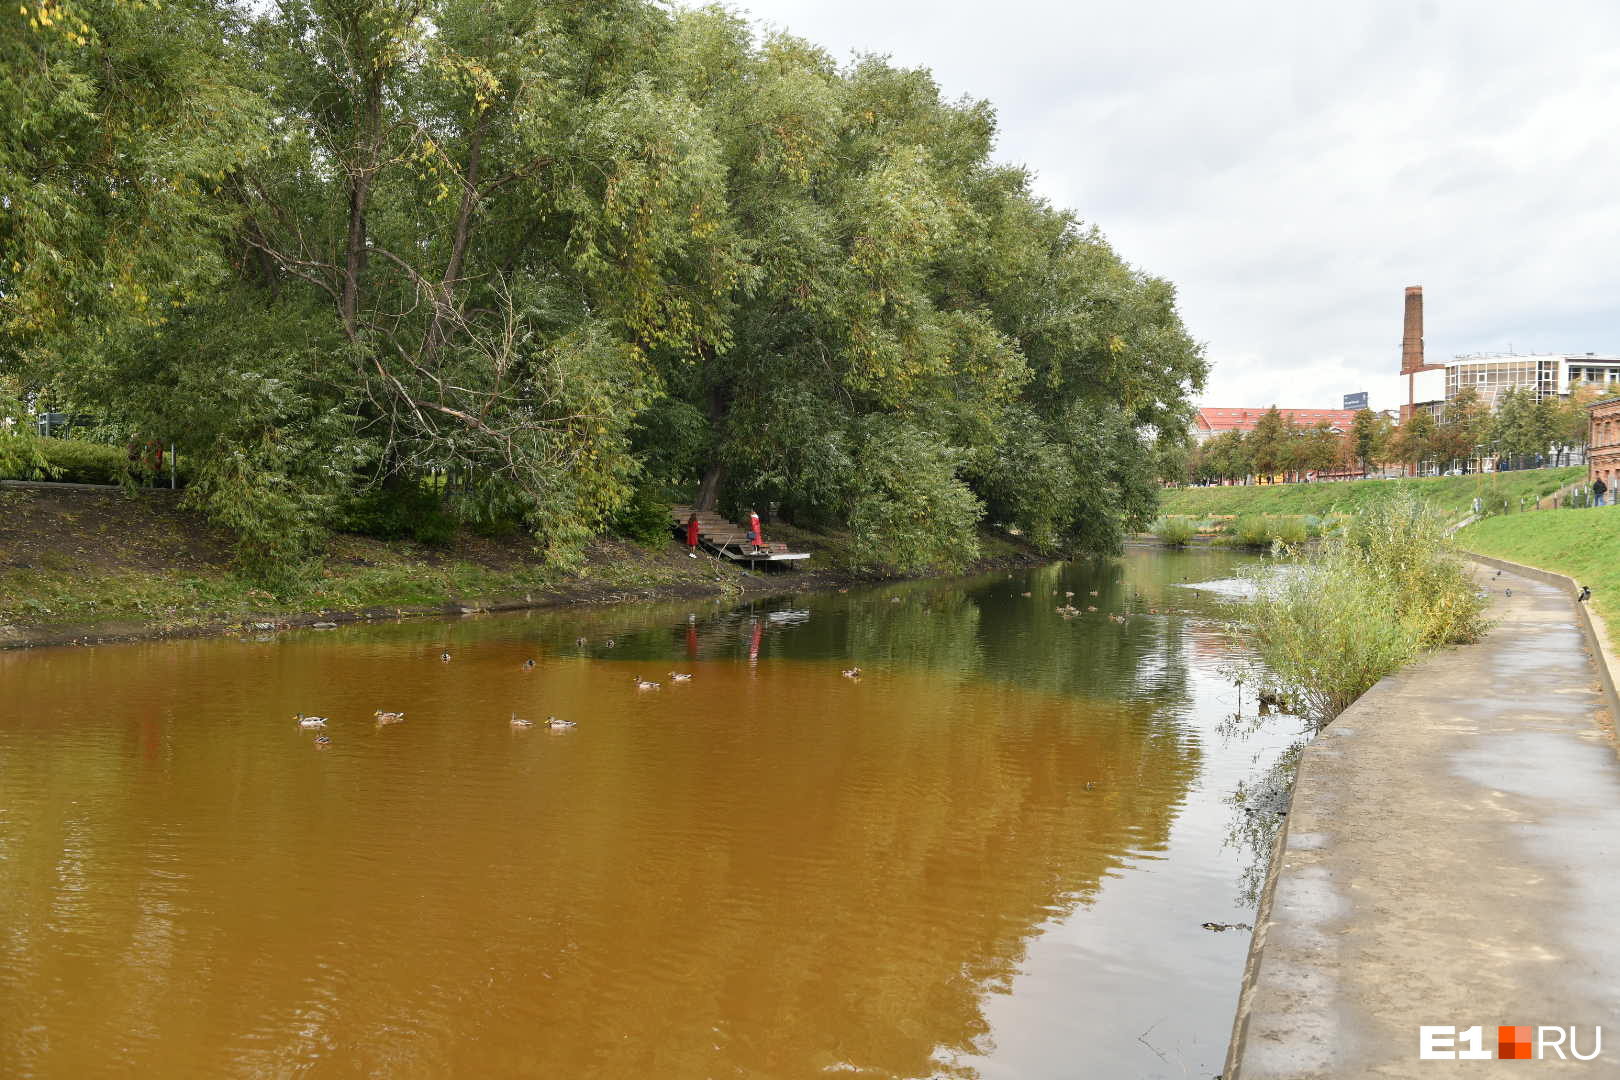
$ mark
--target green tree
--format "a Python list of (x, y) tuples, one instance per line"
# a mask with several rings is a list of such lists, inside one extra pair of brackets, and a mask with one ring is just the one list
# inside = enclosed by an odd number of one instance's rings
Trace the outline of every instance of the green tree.
[(1472, 460), (1481, 446), (1487, 441), (1491, 418), (1488, 410), (1473, 387), (1464, 387), (1445, 404), (1442, 422), (1438, 426), (1431, 442), (1432, 452), (1443, 468), (1453, 464)]
[(1294, 441), (1293, 467), (1300, 473), (1330, 471), (1339, 462), (1342, 440), (1340, 433), (1335, 432), (1327, 421), (1321, 421), (1311, 427), (1299, 432)]
[(105, 414), (111, 426), (173, 440), (198, 467), (187, 499), (239, 535), (244, 562), (268, 576), (292, 574), (354, 505), (379, 498), (413, 506), (425, 491), (462, 519), (523, 521), (546, 559), (566, 567), (636, 493), (641, 520), (659, 496), (693, 492), (702, 505), (776, 500), (790, 518), (849, 526), (874, 569), (960, 565), (974, 555), (974, 526), (985, 513), (1050, 551), (1107, 552), (1153, 515), (1156, 483), (1178, 472), (1205, 358), (1180, 321), (1173, 286), (1129, 266), (1096, 230), (1034, 195), (1028, 172), (993, 162), (994, 112), (986, 102), (945, 100), (929, 73), (866, 57), (844, 67), (797, 37), (755, 34), (739, 16), (717, 9), (670, 11), (647, 0), (284, 0), (269, 10), (198, 0), (173, 7), (91, 0), (0, 22), (0, 57), (19, 77), (0, 86), (0, 310), (2, 371)]
[(1562, 463), (1570, 452), (1585, 447), (1588, 443), (1590, 424), (1590, 407), (1605, 396), (1603, 387), (1584, 380), (1576, 380), (1571, 383), (1568, 396), (1556, 402), (1554, 412), (1554, 429), (1552, 441)]
[(1348, 437), (1354, 461), (1364, 474), (1377, 459), (1378, 443), (1378, 416), (1371, 409), (1361, 409), (1354, 415)]
[(1433, 456), (1438, 427), (1432, 414), (1427, 409), (1417, 409), (1396, 430), (1392, 438), (1390, 451), (1393, 459), (1414, 469), (1418, 469)]
[(1552, 411), (1539, 403), (1535, 391), (1513, 387), (1503, 392), (1499, 399), (1491, 430), (1497, 451), (1513, 460), (1547, 453), (1552, 431)]
[(1236, 482), (1246, 480), (1254, 472), (1250, 439), (1240, 430), (1232, 429), (1215, 436), (1205, 445), (1211, 468), (1215, 477)]
[(1247, 438), (1250, 460), (1255, 471), (1264, 476), (1270, 476), (1291, 467), (1293, 441), (1297, 433), (1291, 417), (1285, 417), (1273, 404), (1260, 418)]

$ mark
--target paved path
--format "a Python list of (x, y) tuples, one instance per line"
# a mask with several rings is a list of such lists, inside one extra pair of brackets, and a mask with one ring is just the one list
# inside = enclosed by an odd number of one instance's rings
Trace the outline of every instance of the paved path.
[[(1496, 1075), (1515, 1068), (1580, 1077), (1620, 1077), (1620, 761), (1606, 731), (1607, 702), (1567, 593), (1537, 580), (1484, 570), (1498, 624), (1479, 645), (1446, 651), (1377, 685), (1306, 748), (1241, 999), (1226, 1079)], [(1524, 1065), (1419, 1059), (1419, 1025), (1484, 1026), (1484, 1045), (1495, 1058), (1498, 1025), (1576, 1025), (1583, 1053), (1590, 1053), (1594, 1024), (1604, 1026), (1603, 1055), (1590, 1062), (1544, 1060)]]

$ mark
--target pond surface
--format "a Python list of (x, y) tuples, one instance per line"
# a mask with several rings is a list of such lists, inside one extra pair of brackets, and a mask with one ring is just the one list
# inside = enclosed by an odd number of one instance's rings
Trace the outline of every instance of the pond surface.
[[(1246, 556), (1132, 551), (1122, 560), (761, 601), (564, 610), (221, 639), (0, 653), (0, 1076), (661, 1077), (1212, 1077), (1223, 1059), (1249, 935), (1202, 926), (1253, 921), (1244, 896), (1258, 844), (1233, 788), (1268, 768), (1301, 725), (1276, 717), (1242, 738), (1223, 734), (1240, 703), (1219, 669), (1237, 648), (1221, 627), (1221, 591), (1183, 586), (1229, 579)], [(574, 720), (573, 730), (514, 729), (512, 716)], [(297, 712), (328, 715), (327, 746), (293, 720)], [(1101, 610), (1066, 619), (1054, 610), (1066, 593)], [(376, 710), (404, 710), (404, 722), (377, 727)]]

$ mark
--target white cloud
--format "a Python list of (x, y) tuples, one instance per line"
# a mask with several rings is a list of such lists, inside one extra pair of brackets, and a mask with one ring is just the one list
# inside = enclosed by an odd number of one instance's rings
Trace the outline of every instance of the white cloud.
[(1033, 167), (1042, 193), (1100, 226), (1126, 259), (1179, 285), (1184, 317), (1215, 363), (1206, 401), (1234, 405), (1336, 406), (1342, 393), (1367, 388), (1376, 407), (1393, 407), (1404, 389), (1397, 375), (1404, 286), (1424, 285), (1430, 358), (1481, 349), (1620, 352), (1620, 140), (1620, 6), (1602, 2), (1506, 3), (1387, 0), (1340, 5), (1257, 2), (1082, 5), (1025, 0), (877, 3), (852, 0), (746, 0), (751, 15), (819, 43), (841, 59), (857, 51), (890, 54), (898, 64), (931, 67), (947, 94), (987, 98), (999, 109), (1000, 157)]

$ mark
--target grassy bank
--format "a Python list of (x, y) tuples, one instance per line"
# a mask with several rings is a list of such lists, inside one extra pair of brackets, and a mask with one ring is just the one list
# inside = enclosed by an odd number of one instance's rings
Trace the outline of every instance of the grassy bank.
[(1457, 533), (1457, 543), (1468, 550), (1564, 574), (1593, 589), (1593, 605), (1613, 633), (1620, 630), (1620, 506), (1488, 518)]
[(1410, 492), (1421, 501), (1454, 518), (1468, 514), (1474, 497), (1518, 507), (1519, 501), (1540, 498), (1585, 477), (1584, 466), (1468, 476), (1252, 486), (1169, 489), (1162, 494), (1161, 513), (1202, 517), (1213, 515), (1276, 514), (1287, 515), (1353, 513), (1392, 492)]
[[(600, 603), (660, 596), (735, 593), (835, 584), (861, 577), (851, 567), (853, 547), (847, 535), (771, 526), (769, 535), (814, 554), (809, 564), (788, 573), (752, 573), (712, 557), (688, 558), (684, 548), (672, 542), (649, 548), (623, 540), (598, 539), (578, 573), (562, 574), (540, 565), (523, 535), (493, 538), (460, 532), (441, 545), (340, 534), (330, 537), (322, 560), (298, 580), (270, 592), (232, 568), (230, 538), (178, 507), (176, 497), (160, 491), (139, 494), (57, 489), (0, 489), (0, 644), (89, 636), (118, 636), (177, 632), (263, 620), (305, 619), (337, 612), (430, 612), (501, 604)], [(1034, 558), (1028, 550), (1002, 537), (983, 536), (983, 565)]]
[(206, 526), (168, 494), (0, 489), (0, 638), (31, 637), (54, 629), (116, 625), (121, 634), (140, 626), (165, 633), (224, 623), (370, 609), (431, 610), (542, 598), (599, 597), (646, 591), (739, 589), (745, 579), (736, 569), (708, 559), (690, 560), (673, 546), (653, 552), (627, 542), (599, 541), (581, 573), (564, 576), (547, 570), (534, 560), (523, 537), (494, 539), (463, 534), (442, 545), (378, 540), (343, 534), (332, 536), (323, 559), (297, 580), (271, 592), (233, 570), (230, 538)]

